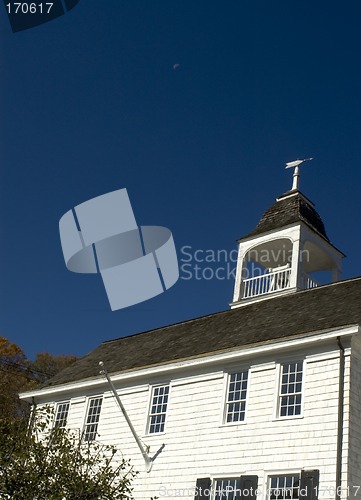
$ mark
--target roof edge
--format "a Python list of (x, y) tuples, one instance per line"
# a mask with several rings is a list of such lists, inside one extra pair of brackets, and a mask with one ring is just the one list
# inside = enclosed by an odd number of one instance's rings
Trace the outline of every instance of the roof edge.
[[(360, 325), (356, 323), (352, 323), (331, 328), (314, 331), (307, 331), (295, 335), (258, 342), (244, 346), (239, 346), (228, 349), (222, 349), (202, 354), (161, 363), (133, 369), (115, 372), (110, 372), (113, 382), (119, 382), (147, 376), (154, 373), (174, 371), (182, 369), (192, 368), (194, 366), (215, 364), (244, 356), (249, 356), (253, 355), (255, 351), (265, 350), (267, 352), (279, 349), (286, 349), (300, 343), (307, 343), (332, 339), (342, 335), (343, 337), (359, 333)], [(75, 381), (28, 391), (19, 394), (20, 399), (25, 400), (31, 400), (32, 398), (58, 394), (71, 391), (75, 392), (82, 388), (97, 388), (107, 384), (106, 380), (99, 375), (82, 379)], [(185, 365), (185, 361), (189, 361), (189, 366)]]

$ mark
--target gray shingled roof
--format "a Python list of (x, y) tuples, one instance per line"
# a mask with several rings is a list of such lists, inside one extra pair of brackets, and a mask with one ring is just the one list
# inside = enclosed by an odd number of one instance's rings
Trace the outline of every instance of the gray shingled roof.
[(329, 242), (323, 222), (321, 218), (315, 209), (313, 203), (298, 191), (290, 191), (281, 196), (270, 208), (268, 208), (261, 218), (255, 229), (244, 237), (252, 236), (281, 228), (290, 224), (301, 221), (305, 223)]
[(232, 349), (257, 343), (295, 336), (300, 334), (354, 324), (361, 324), (361, 277), (313, 289), (291, 293), (230, 310), (127, 337), (105, 342), (71, 366), (64, 370), (46, 383), (44, 387), (57, 385), (98, 376), (99, 370), (98, 362), (102, 359), (110, 373), (136, 369)]

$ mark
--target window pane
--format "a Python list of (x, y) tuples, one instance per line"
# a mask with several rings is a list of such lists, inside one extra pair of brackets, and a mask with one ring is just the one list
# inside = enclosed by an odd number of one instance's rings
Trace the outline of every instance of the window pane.
[(102, 403), (102, 398), (94, 398), (89, 401), (88, 410), (85, 423), (84, 430), (84, 441), (91, 441), (96, 439), (97, 432), (101, 409)]
[(69, 410), (70, 404), (69, 402), (65, 402), (63, 403), (59, 403), (57, 406), (55, 421), (54, 426), (60, 428), (64, 428), (66, 425)]
[(297, 474), (293, 475), (277, 476), (271, 476), (269, 480), (268, 497), (271, 500), (294, 500), (299, 499), (299, 484), (300, 476)]
[(149, 426), (148, 433), (155, 433), (164, 432), (168, 400), (169, 390), (169, 386), (162, 386), (160, 387), (154, 387), (153, 390), (151, 403), (149, 417)]
[(240, 483), (240, 479), (220, 479), (215, 482), (214, 488), (214, 500), (238, 500), (241, 498)]
[(226, 408), (226, 413), (225, 420), (227, 423), (232, 422), (237, 422), (245, 420), (246, 397), (247, 393), (248, 370), (236, 373), (234, 373), (229, 375), (229, 381), (227, 397)]
[(302, 392), (302, 384), (303, 362), (283, 364), (281, 368), (281, 379), (279, 397), (279, 416), (292, 416), (301, 414)]

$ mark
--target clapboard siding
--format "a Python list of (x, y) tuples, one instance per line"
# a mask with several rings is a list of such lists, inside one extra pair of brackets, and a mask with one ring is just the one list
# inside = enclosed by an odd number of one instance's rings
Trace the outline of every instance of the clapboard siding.
[[(218, 366), (207, 374), (191, 373), (186, 378), (182, 372), (182, 382), (174, 372), (170, 384), (170, 394), (165, 433), (157, 435), (146, 435), (146, 426), (151, 386), (133, 387), (121, 388), (120, 393), (122, 401), (138, 434), (149, 447), (151, 456), (164, 444), (164, 448), (157, 458), (150, 474), (144, 473), (144, 464), (135, 442), (114, 398), (109, 391), (105, 392), (98, 431), (102, 442), (115, 445), (122, 451), (125, 457), (131, 457), (135, 467), (141, 472), (134, 482), (134, 495), (136, 500), (149, 500), (151, 496), (170, 498), (178, 491), (183, 499), (193, 499), (192, 490), (195, 486), (197, 478), (254, 475), (259, 476), (259, 500), (264, 499), (267, 475), (275, 471), (282, 472), (318, 469), (320, 473), (320, 487), (323, 491), (322, 498), (329, 499), (334, 497), (338, 421), (339, 354), (334, 345), (329, 351), (329, 356), (313, 357), (319, 354), (320, 349), (309, 349), (303, 353), (305, 360), (304, 365), (303, 412), (301, 418), (277, 419), (275, 413), (279, 375), (278, 362), (287, 361), (287, 355), (275, 360), (270, 357), (255, 361), (265, 363), (264, 367), (250, 368), (245, 423), (225, 425), (222, 420), (225, 401), (226, 376), (222, 372), (235, 371), (236, 365), (230, 368)], [(350, 481), (360, 481), (361, 407), (360, 401), (361, 361), (361, 349), (359, 343), (355, 347), (354, 361), (359, 367), (352, 370), (351, 387), (349, 391), (349, 360), (346, 366), (344, 411), (345, 423), (344, 453), (345, 469), (343, 473), (344, 486)], [(73, 399), (69, 415), (69, 427), (82, 429), (88, 398)], [(355, 437), (355, 443), (350, 445), (350, 453), (355, 455), (348, 458), (349, 398), (359, 400), (351, 414), (350, 431)], [(164, 487), (172, 492), (166, 497)], [(348, 459), (350, 463), (349, 477), (347, 470)]]

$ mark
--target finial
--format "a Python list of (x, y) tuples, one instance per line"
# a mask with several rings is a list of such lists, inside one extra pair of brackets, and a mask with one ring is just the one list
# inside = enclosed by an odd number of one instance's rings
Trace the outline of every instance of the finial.
[(285, 168), (294, 168), (293, 181), (292, 190), (298, 190), (299, 186), (299, 165), (306, 161), (309, 161), (314, 159), (312, 158), (308, 158), (306, 159), (300, 159), (290, 162), (286, 163)]

